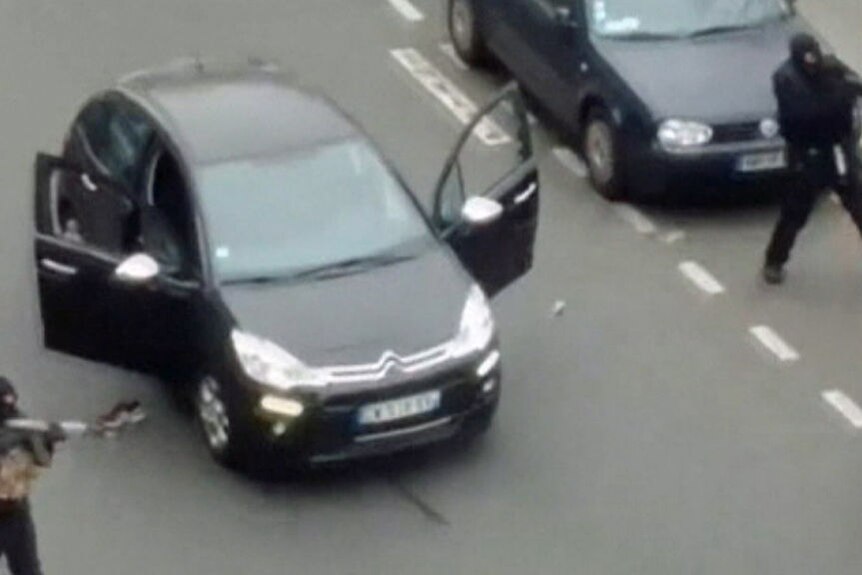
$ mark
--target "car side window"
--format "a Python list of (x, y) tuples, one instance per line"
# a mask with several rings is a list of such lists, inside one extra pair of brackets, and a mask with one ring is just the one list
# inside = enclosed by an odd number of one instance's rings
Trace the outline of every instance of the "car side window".
[(77, 127), (77, 136), (83, 140), (85, 151), (91, 161), (102, 174), (129, 188), (134, 188), (137, 183), (143, 158), (153, 134), (152, 130), (146, 120), (134, 112), (113, 101), (101, 100), (90, 104), (81, 114)]
[(169, 151), (163, 149), (155, 152), (148, 165), (145, 177), (145, 189), (140, 216), (140, 248), (155, 258), (160, 264), (165, 274), (182, 279), (189, 279), (193, 275), (194, 239), (195, 235), (189, 191), (177, 161)]

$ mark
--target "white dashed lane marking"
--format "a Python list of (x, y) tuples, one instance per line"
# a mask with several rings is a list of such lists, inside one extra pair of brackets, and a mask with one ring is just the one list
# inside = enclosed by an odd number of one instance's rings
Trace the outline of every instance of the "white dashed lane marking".
[(833, 407), (842, 416), (856, 429), (862, 429), (862, 410), (857, 403), (843, 392), (839, 390), (830, 390), (822, 392), (822, 399)]
[(425, 18), (424, 14), (408, 0), (388, 0), (390, 5), (406, 20), (410, 22), (422, 22)]
[(553, 148), (553, 154), (560, 163), (580, 178), (586, 178), (588, 174), (587, 168), (582, 159), (569, 148), (561, 147)]
[[(467, 125), (473, 120), (479, 109), (473, 101), (451, 80), (446, 76), (417, 50), (413, 48), (391, 49), (391, 56), (418, 82), (448, 110), (463, 125)], [(508, 144), (512, 141), (508, 134), (493, 120), (486, 118), (479, 123), (473, 130), (473, 135), (489, 147), (493, 147)]]
[(672, 230), (664, 235), (661, 239), (665, 243), (670, 245), (675, 244), (682, 241), (686, 239), (686, 235), (684, 231), (680, 230)]
[(658, 229), (656, 225), (650, 219), (637, 209), (632, 206), (624, 204), (616, 204), (614, 209), (618, 216), (633, 227), (639, 233), (643, 235), (651, 235), (656, 233)]
[(755, 337), (760, 344), (774, 355), (782, 362), (792, 362), (797, 361), (800, 357), (799, 353), (779, 336), (771, 327), (763, 325), (758, 326), (754, 326), (749, 329), (750, 334)]
[(679, 270), (684, 276), (702, 291), (710, 295), (717, 295), (725, 292), (725, 288), (711, 273), (698, 263), (693, 261), (687, 261), (679, 264)]

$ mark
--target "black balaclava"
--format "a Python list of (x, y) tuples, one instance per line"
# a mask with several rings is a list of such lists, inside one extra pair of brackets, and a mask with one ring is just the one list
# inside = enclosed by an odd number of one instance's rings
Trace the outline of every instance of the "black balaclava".
[(0, 422), (4, 421), (10, 418), (17, 417), (19, 413), (17, 405), (17, 401), (18, 397), (15, 388), (7, 378), (0, 376)]
[(802, 73), (810, 77), (818, 77), (822, 71), (824, 60), (822, 50), (819, 43), (814, 37), (809, 34), (802, 33), (796, 35), (791, 39), (790, 44), (791, 57), (795, 67)]

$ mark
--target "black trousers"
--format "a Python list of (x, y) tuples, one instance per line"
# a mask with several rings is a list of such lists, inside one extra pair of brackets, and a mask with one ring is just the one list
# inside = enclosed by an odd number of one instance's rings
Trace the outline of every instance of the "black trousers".
[(781, 204), (781, 214), (766, 253), (766, 264), (771, 265), (782, 266), (787, 262), (797, 236), (807, 223), (809, 218), (821, 195), (829, 188), (833, 188), (840, 198), (844, 207), (850, 215), (862, 235), (862, 163), (854, 143), (842, 146), (846, 163), (846, 174), (838, 174), (834, 150), (826, 150), (799, 152), (791, 152), (791, 165), (795, 167), (796, 179), (791, 188), (784, 194)]
[(5, 559), (12, 575), (42, 575), (41, 565), (38, 558), (35, 529), (32, 519), (29, 505), (22, 505), (19, 509), (8, 511), (0, 511), (0, 557)]

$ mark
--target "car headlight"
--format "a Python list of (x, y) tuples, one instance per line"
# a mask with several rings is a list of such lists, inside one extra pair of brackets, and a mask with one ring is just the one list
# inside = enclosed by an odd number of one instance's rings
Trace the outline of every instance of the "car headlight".
[(281, 390), (288, 390), (299, 387), (321, 387), (326, 385), (326, 380), (317, 372), (309, 368), (296, 358), (276, 344), (266, 339), (238, 330), (234, 330), (231, 335), (232, 343), (240, 364), (248, 377), (264, 385)]
[(705, 145), (711, 141), (713, 136), (713, 129), (708, 125), (698, 122), (671, 119), (665, 121), (659, 126), (658, 135), (658, 139), (662, 146), (669, 150), (689, 149)]
[(479, 286), (474, 285), (469, 292), (462, 314), (458, 333), (451, 343), (452, 356), (462, 357), (487, 348), (493, 339), (495, 331), (495, 326), (492, 312), (485, 295)]

